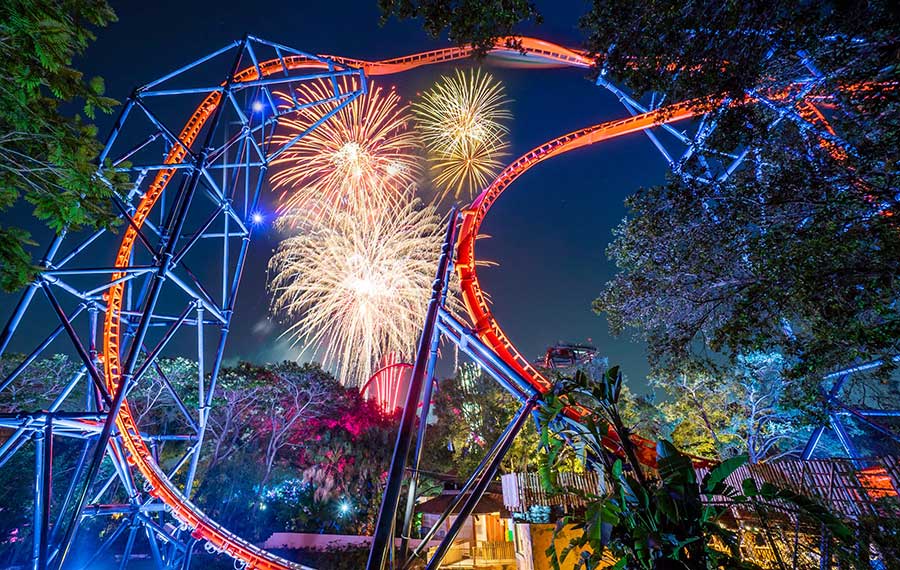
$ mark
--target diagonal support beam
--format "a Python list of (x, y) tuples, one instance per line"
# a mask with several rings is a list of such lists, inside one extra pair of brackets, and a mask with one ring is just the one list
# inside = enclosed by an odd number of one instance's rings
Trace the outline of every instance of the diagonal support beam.
[(437, 334), (437, 323), (454, 248), (458, 227), (457, 212), (455, 208), (451, 213), (426, 315), (425, 324), (420, 338), (415, 362), (404, 407), (374, 534), (366, 570), (382, 570), (387, 560), (389, 552), (393, 550), (392, 536), (402, 483), (411, 442), (418, 404), (428, 370), (430, 348)]
[(537, 397), (532, 397), (523, 404), (510, 424), (509, 433), (500, 446), (486, 468), (481, 478), (474, 487), (471, 494), (466, 500), (447, 533), (436, 549), (435, 553), (426, 566), (426, 570), (435, 570), (439, 568), (443, 559), (456, 537), (482, 497), (488, 486), (496, 474), (502, 460), (508, 451), (518, 433), (527, 421), (538, 402)]

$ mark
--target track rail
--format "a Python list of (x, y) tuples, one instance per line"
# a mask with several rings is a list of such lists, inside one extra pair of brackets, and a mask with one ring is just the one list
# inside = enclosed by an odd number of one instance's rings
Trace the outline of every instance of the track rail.
[[(517, 178), (541, 162), (570, 151), (656, 126), (690, 119), (699, 112), (697, 105), (691, 102), (683, 102), (624, 119), (606, 122), (572, 132), (552, 140), (530, 151), (505, 168), (493, 182), (462, 213), (463, 220), (457, 243), (456, 271), (459, 277), (464, 302), (476, 335), (504, 361), (541, 393), (545, 393), (552, 389), (552, 385), (519, 351), (501, 328), (492, 313), (478, 279), (475, 252), (475, 245), (482, 223), (493, 205)], [(655, 442), (634, 436), (639, 461), (651, 467), (656, 465)], [(587, 412), (578, 406), (569, 406), (565, 414), (577, 421)], [(611, 431), (606, 445), (614, 449), (619, 445)]]
[[(206, 541), (216, 549), (236, 559), (250, 568), (265, 570), (283, 570), (302, 567), (263, 550), (227, 530), (207, 516), (182, 493), (174, 485), (154, 460), (150, 450), (140, 436), (136, 416), (125, 399), (116, 418), (116, 424), (128, 455), (128, 461), (146, 478), (146, 492), (165, 503), (182, 526), (191, 530), (193, 538)], [(115, 282), (123, 278), (140, 231), (158, 200), (177, 172), (175, 166), (158, 172), (137, 206), (132, 223), (126, 228), (115, 258), (115, 267), (124, 270), (111, 275), (111, 282), (116, 283), (109, 288), (103, 328), (102, 360), (105, 373), (105, 380), (110, 393), (115, 393), (122, 379), (121, 347), (124, 282)], [(372, 62), (342, 58), (329, 58), (336, 62), (363, 69), (366, 74), (376, 76), (398, 73), (422, 66), (462, 59), (470, 56), (473, 50), (465, 47), (435, 50), (398, 58)], [(500, 41), (495, 52), (517, 56), (524, 52), (539, 62), (588, 68), (590, 61), (581, 53), (537, 39), (522, 38), (521, 50), (508, 48), (504, 39)], [(163, 163), (177, 165), (183, 161), (205, 125), (222, 101), (222, 93), (217, 91), (206, 96), (181, 131), (178, 144), (169, 151)], [(243, 69), (232, 78), (235, 83), (252, 81), (288, 70), (327, 68), (328, 63), (301, 56), (289, 56), (263, 62)]]
[[(456, 268), (461, 281), (464, 301), (476, 333), (506, 363), (519, 373), (534, 387), (544, 394), (552, 385), (523, 357), (500, 327), (489, 308), (477, 276), (474, 245), (481, 224), (492, 206), (513, 181), (535, 165), (560, 154), (656, 126), (686, 120), (701, 112), (695, 102), (682, 102), (620, 120), (606, 122), (570, 133), (546, 143), (524, 155), (505, 169), (498, 177), (464, 212), (457, 247)], [(130, 462), (147, 481), (146, 491), (169, 506), (173, 516), (199, 540), (203, 540), (250, 568), (276, 570), (302, 567), (260, 549), (230, 532), (208, 517), (176, 488), (157, 464), (140, 436), (136, 418), (129, 404), (125, 400), (115, 421)], [(124, 283), (120, 282), (109, 287), (103, 330), (102, 358), (107, 386), (113, 394), (122, 379), (120, 358)], [(361, 69), (369, 76), (385, 76), (428, 65), (460, 60), (470, 56), (474, 50), (466, 46), (436, 50), (374, 62), (323, 55), (331, 61)], [(500, 39), (492, 53), (526, 60), (537, 64), (589, 68), (592, 62), (584, 53), (534, 38), (515, 38), (521, 42), (519, 48), (510, 48), (508, 38)], [(158, 172), (133, 214), (133, 222), (125, 231), (115, 259), (115, 268), (127, 268), (140, 229), (177, 171), (174, 166)], [(222, 101), (222, 92), (211, 92), (200, 104), (180, 133), (181, 146), (173, 146), (164, 163), (176, 165), (183, 161), (205, 125)], [(299, 55), (270, 60), (242, 69), (232, 80), (236, 83), (252, 81), (289, 70), (327, 69), (330, 63)], [(647, 440), (635, 440), (639, 445), (639, 458), (648, 465), (655, 465), (655, 451)], [(567, 412), (575, 420), (583, 415), (583, 410), (573, 406)], [(125, 273), (114, 273), (110, 279), (113, 283), (124, 277)]]

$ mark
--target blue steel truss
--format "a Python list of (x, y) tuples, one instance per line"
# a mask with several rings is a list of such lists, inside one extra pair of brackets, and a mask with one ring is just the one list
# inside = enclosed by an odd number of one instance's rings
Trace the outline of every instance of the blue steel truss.
[[(135, 90), (126, 101), (101, 153), (100, 163), (127, 175), (131, 184), (111, 199), (123, 226), (134, 225), (135, 208), (158, 172), (174, 168), (175, 174), (141, 229), (127, 268), (114, 267), (110, 255), (121, 237), (105, 230), (55, 236), (40, 263), (42, 274), (26, 288), (0, 336), (0, 356), (28, 341), (15, 339), (20, 331), (32, 338), (43, 328), (46, 335), (0, 383), (0, 392), (15, 386), (51, 345), (65, 344), (80, 365), (44, 410), (0, 414), (0, 426), (11, 434), (0, 447), (0, 468), (32, 440), (35, 458), (32, 569), (89, 567), (118, 542), (124, 568), (137, 541), (148, 542), (151, 557), (159, 568), (189, 568), (196, 540), (166, 516), (166, 506), (146, 493), (128, 462), (113, 421), (123, 398), (150, 369), (157, 373), (190, 429), (185, 433), (142, 433), (155, 454), (164, 446), (179, 449), (180, 459), (167, 467), (170, 481), (178, 480), (185, 497), (190, 497), (250, 239), (259, 220), (257, 208), (269, 163), (307, 133), (282, 144), (273, 144), (273, 135), (281, 117), (306, 106), (330, 104), (326, 118), (366, 91), (364, 72), (324, 58), (249, 36), (232, 43)], [(116, 283), (124, 283), (122, 355), (130, 367), (116, 394), (109, 393), (102, 376), (99, 322), (106, 308), (103, 295)], [(191, 399), (169, 381), (156, 359), (173, 340), (194, 343), (198, 371)], [(53, 503), (53, 441), (61, 437), (76, 438), (82, 442), (74, 473), (68, 479), (63, 500)], [(78, 529), (88, 518), (119, 516), (121, 522), (91, 556), (74, 555)], [(199, 102), (212, 93), (220, 93), (222, 100), (191, 145), (178, 134)], [(303, 103), (275, 92), (292, 93), (302, 82), (330, 79), (334, 89), (327, 99)], [(184, 161), (164, 165), (163, 157), (176, 147), (187, 148)], [(256, 67), (257, 79), (235, 81), (237, 72)], [(291, 70), (288, 61), (310, 60), (314, 65)], [(264, 61), (281, 67), (264, 75), (259, 68)], [(101, 465), (112, 465), (111, 475), (100, 477)], [(335, 81), (342, 76), (354, 77), (355, 81)]]
[[(271, 139), (281, 117), (304, 106), (337, 103), (334, 112), (366, 91), (364, 72), (328, 59), (248, 36), (135, 90), (127, 100), (102, 152), (101, 162), (131, 177), (132, 185), (112, 198), (123, 225), (134, 224), (135, 208), (157, 172), (174, 168), (179, 183), (171, 183), (138, 234), (138, 245), (127, 268), (113, 267), (107, 256), (115, 249), (116, 237), (105, 230), (55, 237), (41, 261), (42, 274), (26, 289), (0, 336), (0, 357), (10, 349), (21, 326), (40, 327), (51, 318), (58, 323), (0, 383), (0, 394), (16, 384), (53, 343), (66, 343), (81, 365), (44, 410), (0, 414), (0, 426), (12, 434), (0, 446), (0, 468), (32, 441), (35, 459), (32, 569), (89, 566), (124, 539), (123, 568), (138, 539), (145, 541), (158, 568), (189, 568), (196, 540), (166, 516), (166, 505), (146, 494), (127, 460), (113, 421), (123, 398), (150, 369), (159, 375), (189, 429), (186, 433), (142, 433), (156, 453), (164, 446), (180, 446), (180, 458), (167, 468), (169, 480), (179, 480), (185, 496), (190, 497), (242, 272), (269, 163), (303, 135), (276, 147)], [(440, 337), (448, 339), (521, 402), (521, 408), (444, 514), (458, 516), (426, 567), (434, 570), (494, 476), (514, 437), (540, 402), (540, 394), (444, 306), (459, 221), (455, 212), (450, 220), (405, 405), (368, 568), (407, 567), (420, 556), (431, 535), (410, 551), (409, 540), (425, 422), (419, 423), (413, 448), (413, 435), (419, 402), (427, 418)], [(702, 166), (704, 182), (721, 183), (751, 158), (751, 149), (723, 153), (704, 144), (716, 127), (715, 112), (698, 120), (691, 134), (666, 124), (643, 131), (674, 173), (693, 177), (683, 167), (692, 159)], [(101, 373), (98, 320), (105, 309), (104, 294), (115, 284), (125, 283), (123, 356), (128, 353), (127, 382), (114, 394), (108, 392)], [(167, 378), (156, 360), (174, 339), (194, 342), (198, 367), (194, 398), (187, 398)], [(793, 106), (825, 79), (802, 57), (806, 75), (802, 88), (787, 101), (770, 101), (758, 93), (747, 93), (775, 112), (773, 124), (787, 119), (846, 149), (844, 144), (798, 115)], [(898, 413), (865, 411), (838, 405), (838, 395), (852, 369), (836, 375), (826, 399), (829, 421), (851, 458), (856, 456), (840, 416), (848, 413), (878, 428), (875, 417)], [(81, 440), (81, 451), (62, 500), (53, 504), (53, 441), (61, 436)], [(77, 561), (71, 556), (79, 528), (86, 519), (121, 516), (121, 522), (92, 556)], [(210, 93), (221, 93), (224, 101), (193, 144), (182, 142), (177, 134), (197, 103)], [(290, 94), (300, 82), (332, 78), (333, 94), (323, 101), (302, 103), (276, 95), (276, 89)], [(631, 115), (662, 107), (661, 97), (643, 104), (601, 76), (596, 83), (616, 96)], [(399, 532), (395, 529), (403, 479), (408, 469), (412, 473)], [(300, 57), (321, 64), (319, 69), (292, 70), (287, 59)], [(185, 161), (166, 165), (161, 158), (177, 147), (188, 148)], [(257, 79), (234, 82), (237, 70), (256, 67)], [(259, 69), (262, 61), (276, 61), (281, 71), (264, 76)], [(827, 426), (814, 434), (803, 457), (810, 457)], [(355, 89), (335, 80), (342, 76), (356, 77)], [(393, 560), (393, 536), (400, 540), (399, 560)], [(113, 466), (109, 477), (99, 478), (101, 464)], [(218, 81), (197, 82), (212, 71)], [(39, 291), (47, 305), (35, 307)]]

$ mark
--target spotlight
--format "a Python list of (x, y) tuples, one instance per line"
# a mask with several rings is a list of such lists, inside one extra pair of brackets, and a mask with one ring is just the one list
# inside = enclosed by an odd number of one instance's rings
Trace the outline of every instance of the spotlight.
[(262, 214), (258, 212), (256, 212), (251, 215), (251, 220), (253, 224), (261, 224), (264, 220), (264, 218)]
[(259, 100), (255, 100), (252, 104), (252, 110), (255, 112), (261, 112), (263, 111), (265, 107), (263, 103)]
[(344, 514), (348, 513), (350, 509), (350, 505), (346, 502), (342, 502), (340, 505), (340, 514)]

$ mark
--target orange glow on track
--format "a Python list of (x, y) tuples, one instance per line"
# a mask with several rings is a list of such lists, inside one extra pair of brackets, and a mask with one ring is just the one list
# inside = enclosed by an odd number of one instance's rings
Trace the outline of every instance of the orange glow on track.
[[(147, 481), (148, 493), (169, 505), (173, 516), (192, 531), (192, 536), (210, 543), (217, 549), (246, 564), (248, 568), (264, 570), (283, 570), (302, 567), (256, 547), (210, 519), (184, 496), (160, 469), (140, 435), (136, 417), (125, 399), (115, 421), (130, 461)], [(114, 393), (121, 380), (121, 314), (125, 283), (111, 285), (106, 296), (107, 306), (104, 319), (102, 359), (108, 391)], [(398, 58), (374, 62), (341, 58), (331, 58), (339, 62), (362, 69), (370, 76), (388, 75), (431, 64), (462, 59), (471, 55), (471, 48), (446, 48)], [(133, 215), (133, 222), (125, 231), (115, 259), (115, 267), (126, 268), (139, 231), (176, 172), (174, 168), (159, 171), (140, 201)], [(327, 68), (327, 64), (301, 56), (293, 56), (259, 63), (259, 68), (251, 66), (237, 73), (233, 82), (251, 81), (284, 71), (283, 65), (290, 70)], [(589, 60), (577, 52), (539, 40), (523, 39), (522, 49), (542, 62), (585, 67), (589, 66)], [(207, 121), (221, 102), (221, 92), (212, 92), (202, 101), (180, 133), (179, 140), (189, 146), (194, 143)], [(188, 149), (177, 145), (166, 155), (165, 164), (178, 164), (185, 158)], [(124, 273), (113, 273), (111, 282), (124, 277)], [(502, 40), (497, 52), (512, 51), (504, 47)]]
[(374, 372), (364, 385), (359, 390), (367, 400), (374, 399), (385, 413), (392, 414), (401, 406), (401, 400), (405, 394), (413, 367), (411, 363), (403, 362), (400, 354), (393, 351), (382, 357), (380, 368)]
[[(536, 164), (571, 150), (639, 131), (652, 126), (689, 119), (699, 112), (694, 102), (685, 102), (625, 119), (607, 122), (562, 136), (535, 149), (513, 163), (465, 210), (457, 250), (457, 268), (467, 309), (479, 337), (538, 390), (545, 393), (551, 385), (518, 351), (496, 322), (488, 306), (477, 279), (474, 246), (481, 223), (492, 205), (516, 178)], [(264, 551), (228, 531), (207, 517), (180, 492), (157, 465), (140, 435), (136, 418), (125, 400), (115, 421), (130, 461), (147, 481), (149, 494), (160, 499), (171, 508), (171, 514), (191, 531), (195, 538), (209, 542), (217, 549), (255, 569), (284, 570), (301, 566)], [(114, 393), (121, 379), (120, 340), (121, 318), (124, 284), (120, 282), (109, 287), (103, 330), (103, 362), (108, 390)], [(373, 62), (336, 57), (330, 58), (349, 66), (363, 69), (368, 76), (380, 76), (403, 72), (421, 66), (463, 59), (471, 55), (472, 49), (467, 47), (439, 49), (398, 58)], [(509, 56), (519, 61), (530, 57), (540, 67), (551, 65), (587, 68), (592, 64), (584, 53), (532, 38), (520, 38), (522, 50), (506, 48), (506, 40), (501, 39), (493, 53)], [(176, 168), (159, 171), (141, 199), (134, 214), (134, 223), (126, 228), (115, 261), (115, 267), (127, 267), (137, 235), (160, 196), (176, 173)], [(251, 66), (235, 75), (234, 82), (251, 81), (287, 70), (327, 69), (326, 63), (300, 56), (292, 56), (259, 63), (259, 68)], [(180, 133), (180, 140), (187, 145), (193, 145), (207, 121), (221, 102), (221, 93), (213, 92), (204, 99)], [(655, 465), (655, 450), (648, 441), (638, 439), (640, 460), (648, 465)], [(165, 164), (178, 164), (186, 157), (188, 151), (181, 146), (172, 148), (165, 160)], [(574, 418), (581, 417), (583, 412), (573, 406), (567, 413)], [(114, 273), (111, 282), (124, 277), (124, 273)]]

